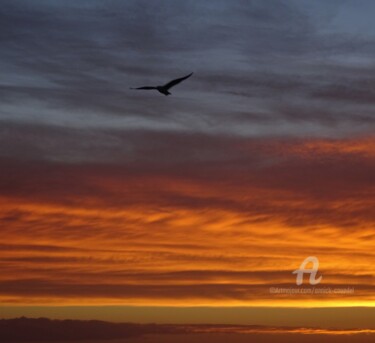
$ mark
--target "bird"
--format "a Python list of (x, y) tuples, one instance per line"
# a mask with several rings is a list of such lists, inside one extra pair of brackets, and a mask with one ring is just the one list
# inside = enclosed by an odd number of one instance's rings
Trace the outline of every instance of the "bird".
[(175, 79), (163, 85), (154, 87), (152, 86), (148, 86), (133, 88), (132, 87), (129, 89), (138, 90), (156, 90), (165, 95), (166, 96), (170, 95), (169, 89), (173, 87), (183, 81), (190, 77), (193, 73), (193, 72), (183, 77)]

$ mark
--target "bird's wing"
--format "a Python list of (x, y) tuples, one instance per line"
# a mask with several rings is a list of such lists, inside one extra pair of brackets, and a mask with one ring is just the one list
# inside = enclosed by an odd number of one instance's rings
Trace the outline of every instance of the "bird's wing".
[(183, 77), (173, 80), (169, 82), (163, 86), (164, 88), (168, 89), (176, 85), (186, 79), (190, 77), (193, 73), (193, 72)]
[(131, 88), (129, 89), (142, 90), (151, 90), (156, 89), (158, 88), (154, 87), (144, 86), (146, 87)]

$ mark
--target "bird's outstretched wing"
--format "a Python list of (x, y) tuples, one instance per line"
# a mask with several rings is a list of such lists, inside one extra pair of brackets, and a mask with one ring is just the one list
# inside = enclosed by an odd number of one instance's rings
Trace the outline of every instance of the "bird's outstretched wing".
[(164, 85), (162, 86), (167, 89), (168, 89), (174, 86), (188, 78), (193, 74), (193, 72), (185, 76), (171, 81)]
[(153, 90), (158, 88), (154, 87), (145, 86), (145, 87), (132, 88), (132, 87), (129, 89), (140, 90)]

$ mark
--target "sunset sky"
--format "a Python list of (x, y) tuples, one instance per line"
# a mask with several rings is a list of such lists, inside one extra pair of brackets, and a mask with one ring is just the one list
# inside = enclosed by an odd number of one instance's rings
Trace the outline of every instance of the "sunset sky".
[[(373, 1), (292, 1), (193, 0), (189, 1), (106, 1), (4, 0), (0, 8), (0, 272), (0, 318), (13, 318), (19, 316), (169, 323), (214, 323), (375, 329), (375, 30)], [(319, 258), (320, 288), (351, 289), (351, 294), (272, 294), (270, 288), (298, 288), (294, 273), (308, 255)], [(193, 76), (172, 89), (168, 98), (154, 91), (131, 91), (129, 87), (161, 84), (194, 71)], [(311, 287), (305, 274), (303, 287)]]

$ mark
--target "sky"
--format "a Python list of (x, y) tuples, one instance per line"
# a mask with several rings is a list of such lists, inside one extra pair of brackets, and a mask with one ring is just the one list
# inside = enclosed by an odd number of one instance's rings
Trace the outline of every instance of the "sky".
[[(374, 1), (280, 1), (203, 0), (107, 1), (3, 0), (0, 9), (0, 268), (1, 317), (9, 318), (20, 315), (147, 322), (211, 322), (253, 324), (259, 313), (268, 312), (257, 325), (285, 325), (279, 312), (283, 309), (289, 325), (355, 327), (369, 328), (375, 321), (375, 212), (375, 176), (375, 76)], [(319, 258), (320, 287), (333, 292), (320, 294), (274, 294), (270, 288), (298, 288), (294, 272), (309, 255)], [(170, 90), (168, 98), (154, 91), (133, 91), (129, 87), (161, 84), (193, 72), (192, 77)], [(317, 309), (319, 321), (312, 321), (307, 309), (300, 318), (292, 308)], [(326, 308), (340, 316), (351, 313), (346, 320), (336, 320)], [(215, 317), (203, 309), (215, 307)], [(303, 287), (310, 287), (306, 274)]]

